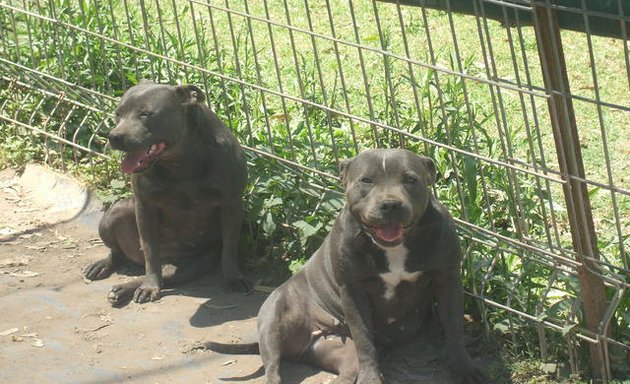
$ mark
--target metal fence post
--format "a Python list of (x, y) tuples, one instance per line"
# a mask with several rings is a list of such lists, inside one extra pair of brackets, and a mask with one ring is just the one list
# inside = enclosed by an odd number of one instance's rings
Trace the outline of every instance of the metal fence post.
[[(598, 340), (601, 340), (600, 325), (603, 320), (607, 304), (603, 281), (598, 275), (599, 267), (593, 260), (599, 259), (598, 246), (587, 185), (583, 182), (585, 175), (578, 132), (567, 73), (557, 15), (553, 0), (548, 0), (543, 4), (535, 4), (535, 29), (545, 85), (549, 94), (548, 105), (560, 169), (566, 182), (563, 186), (574, 250), (581, 264), (578, 268), (581, 296), (588, 329), (597, 335)], [(609, 371), (604, 356), (605, 343), (600, 342), (596, 344), (589, 344), (593, 378), (607, 380)]]

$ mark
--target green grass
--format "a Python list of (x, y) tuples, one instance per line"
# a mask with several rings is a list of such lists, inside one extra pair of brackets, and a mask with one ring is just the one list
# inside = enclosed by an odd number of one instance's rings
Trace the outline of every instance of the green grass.
[[(353, 22), (346, 0), (330, 1), (335, 34), (339, 39), (371, 47), (374, 52), (320, 38), (313, 39), (299, 30), (312, 30), (327, 37), (332, 35), (326, 6), (312, 2), (307, 13), (303, 1), (267, 1), (230, 1), (230, 9), (240, 12), (286, 25), (288, 13), (295, 30), (251, 20), (194, 2), (144, 1), (144, 15), (138, 3), (70, 1), (48, 0), (32, 12), (55, 16), (62, 21), (190, 65), (176, 64), (77, 30), (0, 8), (3, 58), (116, 98), (142, 77), (169, 83), (195, 83), (207, 90), (209, 102), (245, 145), (335, 176), (339, 161), (367, 147), (400, 147), (401, 136), (366, 121), (396, 127), (404, 132), (504, 163), (517, 159), (524, 162), (558, 169), (550, 121), (544, 97), (520, 98), (520, 93), (419, 65), (410, 65), (395, 57), (408, 55), (418, 62), (435, 64), (437, 68), (516, 83), (518, 73), (520, 81), (543, 87), (533, 30), (524, 27), (522, 45), (516, 31), (488, 20), (488, 35), (480, 42), (476, 18), (452, 15), (460, 55), (456, 55), (448, 14), (429, 10), (426, 26), (420, 9), (403, 7), (402, 15), (408, 45), (406, 49), (395, 5), (378, 3), (379, 30), (372, 1), (353, 1), (357, 23)], [(405, 146), (435, 158), (440, 175), (435, 191), (456, 217), (513, 239), (536, 245), (548, 243), (571, 250), (567, 213), (560, 183), (545, 183), (542, 179), (407, 137)], [(338, 180), (282, 165), (271, 158), (250, 154), (250, 184), (246, 194), (247, 218), (241, 248), (245, 263), (255, 270), (270, 264), (296, 271), (322, 241), (342, 203)], [(583, 320), (570, 317), (571, 306), (580, 295), (576, 276), (561, 272), (548, 288), (554, 267), (540, 263), (540, 255), (462, 227), (467, 289), (543, 319), (561, 319), (569, 329)], [(29, 161), (44, 161), (77, 175), (99, 190), (106, 203), (129, 193), (127, 181), (120, 176), (116, 161), (86, 155), (8, 124), (0, 130), (0, 165), (17, 166)], [(0, 88), (1, 112), (51, 132), (61, 132), (86, 146), (95, 136), (96, 150), (105, 150), (104, 131), (113, 124), (108, 115), (79, 108), (63, 123), (73, 104), (32, 94), (8, 89), (7, 81)], [(616, 266), (623, 265), (619, 242), (630, 250), (630, 197), (616, 194), (623, 240), (617, 235), (610, 192), (590, 187), (602, 259)], [(482, 316), (512, 356), (527, 358), (539, 356), (540, 340), (532, 323), (468, 299), (468, 311)], [(630, 91), (624, 74), (623, 42), (614, 39), (593, 37), (600, 97), (604, 102), (627, 106)], [(597, 109), (592, 104), (574, 99), (587, 179), (608, 184)], [(630, 164), (628, 148), (630, 112), (604, 106), (602, 110), (615, 187), (629, 190), (630, 182), (624, 171)], [(572, 93), (584, 97), (595, 97), (584, 35), (576, 32), (562, 32)], [(626, 294), (614, 318), (613, 336), (627, 344), (630, 340), (630, 300)], [(545, 331), (549, 361), (567, 361), (567, 344), (560, 332)], [(90, 97), (84, 92), (69, 92), (68, 97), (106, 112), (113, 108), (112, 100)], [(613, 368), (623, 376), (629, 372), (621, 359), (614, 352)], [(68, 91), (68, 87), (51, 80), (46, 86), (55, 92)], [(339, 113), (322, 111), (317, 104), (360, 117), (352, 120)], [(309, 101), (313, 106), (278, 96), (274, 91)], [(273, 92), (262, 92), (229, 79), (255, 84)], [(483, 51), (491, 48), (494, 62), (485, 64)], [(588, 366), (583, 342), (580, 367)], [(511, 56), (510, 36), (515, 44), (515, 61)], [(37, 75), (22, 73), (23, 78), (30, 81)], [(4, 1), (21, 8), (22, 1)], [(221, 9), (225, 2), (210, 2)], [(429, 36), (435, 52), (428, 50)]]

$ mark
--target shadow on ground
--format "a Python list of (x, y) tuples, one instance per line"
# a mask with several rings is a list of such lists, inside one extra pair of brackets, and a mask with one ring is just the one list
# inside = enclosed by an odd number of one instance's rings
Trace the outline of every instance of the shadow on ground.
[[(190, 283), (166, 290), (159, 301), (142, 305), (133, 303), (121, 308), (112, 308), (105, 298), (110, 288), (142, 273), (141, 269), (127, 268), (105, 280), (86, 283), (82, 276), (82, 268), (106, 255), (108, 251), (99, 241), (95, 226), (94, 210), (85, 221), (74, 213), (74, 219), (60, 220), (63, 224), (47, 221), (55, 212), (54, 200), (57, 187), (49, 187), (44, 204), (17, 183), (15, 174), (0, 172), (0, 233), (7, 236), (0, 239), (0, 364), (0, 383), (76, 383), (105, 384), (121, 382), (132, 384), (141, 383), (215, 383), (236, 382), (236, 377), (249, 378), (244, 383), (262, 383), (262, 378), (250, 378), (262, 366), (258, 355), (229, 356), (206, 351), (190, 352), (193, 345), (200, 341), (245, 342), (256, 340), (256, 313), (267, 295), (256, 292), (249, 295), (224, 291), (217, 272)], [(452, 383), (446, 367), (442, 341), (418, 339), (394, 349), (383, 358), (383, 371), (391, 384), (421, 383), (443, 384)], [(286, 383), (322, 384), (331, 382), (335, 376), (305, 365), (285, 363), (281, 372)], [(482, 364), (501, 374), (495, 383), (505, 383), (505, 368), (491, 344), (479, 339), (472, 339), (469, 348)], [(82, 188), (65, 188), (65, 192), (75, 190), (84, 195)], [(63, 201), (73, 200), (69, 193)]]

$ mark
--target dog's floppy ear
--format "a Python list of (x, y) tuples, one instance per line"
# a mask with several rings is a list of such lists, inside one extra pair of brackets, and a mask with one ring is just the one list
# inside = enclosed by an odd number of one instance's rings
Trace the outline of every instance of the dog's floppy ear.
[(427, 186), (434, 184), (436, 180), (436, 169), (434, 161), (431, 158), (423, 156), (420, 156), (421, 159), (425, 166), (427, 172), (425, 174), (425, 182)]
[(339, 164), (340, 178), (340, 179), (344, 188), (345, 188), (347, 183), (347, 179), (346, 179), (349, 166), (353, 160), (353, 158), (349, 159), (342, 160)]
[(190, 105), (194, 104), (201, 103), (205, 100), (205, 96), (202, 90), (196, 86), (192, 85), (180, 85), (175, 87), (175, 90), (179, 98), (184, 105)]

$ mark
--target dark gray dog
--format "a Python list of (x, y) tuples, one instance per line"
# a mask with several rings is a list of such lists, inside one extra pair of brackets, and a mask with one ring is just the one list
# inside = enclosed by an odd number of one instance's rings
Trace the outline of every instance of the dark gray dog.
[(451, 216), (430, 192), (428, 186), (434, 183), (436, 170), (432, 160), (409, 151), (393, 150), (368, 150), (342, 164), (341, 176), (346, 192), (346, 204), (324, 242), (303, 268), (269, 296), (258, 313), (259, 344), (236, 345), (207, 342), (206, 348), (225, 353), (253, 353), (259, 349), (264, 365), (267, 384), (280, 384), (279, 367), (281, 357), (310, 363), (339, 374), (335, 384), (382, 384), (383, 379), (379, 369), (377, 346), (391, 345), (407, 341), (420, 330), (435, 296), (445, 333), (450, 366), (463, 383), (485, 383), (484, 374), (477, 368), (464, 347), (462, 288), (460, 273), (461, 252)]
[(113, 287), (107, 296), (110, 303), (120, 305), (132, 298), (137, 302), (158, 300), (162, 285), (170, 285), (192, 279), (209, 271), (220, 249), (224, 282), (233, 289), (250, 289), (237, 264), (237, 247), (242, 217), (242, 196), (247, 180), (246, 163), (242, 149), (233, 135), (218, 118), (204, 104), (205, 96), (200, 89), (192, 85), (172, 86), (142, 82), (126, 91), (116, 110), (117, 126), (108, 134), (111, 147), (126, 152), (121, 164), (121, 171), (131, 174), (133, 197), (117, 202), (105, 214), (100, 222), (99, 233), (103, 241), (112, 251), (109, 256), (88, 266), (84, 272), (87, 279), (94, 280), (107, 278), (126, 258), (146, 267), (145, 277)]

